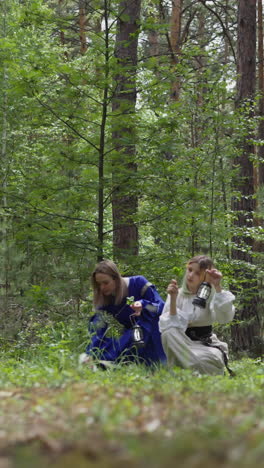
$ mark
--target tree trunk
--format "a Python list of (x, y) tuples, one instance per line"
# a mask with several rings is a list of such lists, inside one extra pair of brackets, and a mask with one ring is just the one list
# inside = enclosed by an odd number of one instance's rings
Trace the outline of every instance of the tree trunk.
[[(260, 119), (258, 131), (258, 137), (260, 141), (264, 141), (264, 69), (263, 38), (263, 11), (262, 0), (258, 0), (258, 92), (260, 97), (259, 100), (259, 115)], [(256, 178), (256, 192), (263, 186), (264, 182), (264, 145), (260, 145), (258, 148), (258, 162)]]
[(104, 69), (104, 83), (101, 109), (102, 108), (100, 128), (99, 153), (98, 166), (98, 182), (99, 186), (98, 191), (98, 237), (97, 260), (100, 261), (103, 259), (104, 247), (104, 213), (105, 207), (104, 203), (105, 183), (104, 177), (105, 167), (105, 154), (106, 132), (108, 104), (109, 98), (109, 75), (110, 71), (109, 60), (110, 60), (109, 45), (110, 38), (109, 37), (110, 32), (109, 19), (110, 12), (108, 0), (104, 0), (104, 13), (103, 17), (104, 21), (104, 39), (105, 43), (104, 64), (103, 71)]
[(85, 4), (86, 4), (85, 0), (79, 0), (79, 24), (80, 48), (80, 52), (82, 55), (86, 53), (87, 48), (86, 31), (86, 26), (87, 22)]
[[(170, 42), (172, 57), (172, 62), (175, 73), (177, 76), (177, 65), (179, 60), (179, 56), (181, 48), (180, 44), (181, 30), (181, 20), (182, 4), (182, 0), (172, 0), (171, 28), (170, 35)], [(180, 77), (176, 76), (173, 85), (172, 83), (171, 95), (172, 99), (177, 101), (179, 99), (180, 87)]]
[(113, 195), (112, 200), (113, 226), (113, 245), (114, 257), (118, 259), (138, 254), (138, 230), (134, 220), (138, 203), (136, 191), (136, 180), (137, 166), (135, 162), (136, 147), (135, 144), (135, 124), (134, 120), (136, 101), (136, 87), (137, 55), (139, 24), (141, 0), (120, 0), (120, 12), (117, 24), (117, 29), (115, 51), (115, 56), (117, 60), (117, 72), (115, 76), (115, 93), (112, 106), (113, 114), (113, 139), (115, 150), (112, 160)]
[[(10, 260), (9, 251), (8, 230), (9, 218), (7, 215), (7, 197), (6, 193), (7, 187), (8, 170), (7, 149), (8, 116), (8, 99), (7, 91), (9, 86), (7, 68), (5, 64), (4, 64), (2, 72), (2, 87), (1, 91), (2, 95), (1, 103), (2, 119), (1, 138), (2, 136), (1, 145), (1, 167), (2, 179), (1, 183), (2, 187), (2, 201), (1, 206), (4, 213), (1, 218), (1, 234), (3, 261), (1, 272), (1, 288), (4, 288), (5, 294), (1, 304), (6, 312), (7, 311), (8, 297), (8, 293), (10, 285), (9, 278)], [(5, 2), (3, 8), (3, 37), (6, 38), (7, 26), (7, 18), (8, 12)]]
[[(237, 318), (241, 323), (232, 326), (232, 337), (235, 350), (252, 350), (256, 347), (260, 331), (260, 326), (257, 314), (258, 292), (256, 273), (253, 263), (252, 249), (254, 241), (250, 229), (254, 224), (255, 199), (254, 194), (254, 171), (251, 156), (254, 151), (250, 127), (248, 131), (241, 144), (239, 156), (235, 159), (234, 163), (238, 170), (235, 186), (240, 195), (232, 199), (232, 208), (235, 215), (234, 228), (235, 234), (233, 241), (232, 257), (236, 266), (234, 274), (235, 285), (233, 289), (237, 295), (241, 294), (241, 300), (237, 307)], [(255, 95), (256, 71), (256, 0), (240, 0), (238, 7), (238, 71), (237, 94), (237, 107), (242, 107), (247, 102), (248, 122), (253, 116), (253, 102)]]

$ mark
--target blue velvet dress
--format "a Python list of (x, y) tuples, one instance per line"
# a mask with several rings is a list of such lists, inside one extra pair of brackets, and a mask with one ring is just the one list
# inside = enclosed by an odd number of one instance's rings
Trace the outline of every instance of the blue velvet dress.
[[(131, 315), (135, 311), (126, 303), (127, 297), (118, 305), (112, 304), (98, 308), (96, 313), (91, 319), (89, 323), (89, 332), (91, 336), (91, 341), (86, 349), (86, 353), (101, 360), (112, 361), (133, 361), (145, 363), (147, 365), (157, 362), (165, 362), (166, 358), (161, 341), (161, 336), (159, 331), (158, 322), (164, 306), (164, 302), (153, 285), (143, 276), (134, 276), (129, 277), (128, 292), (128, 297), (134, 296), (134, 301), (140, 300), (143, 308), (140, 316), (134, 319), (143, 331), (144, 347), (138, 348), (133, 344)], [(110, 334), (115, 328), (115, 336)]]

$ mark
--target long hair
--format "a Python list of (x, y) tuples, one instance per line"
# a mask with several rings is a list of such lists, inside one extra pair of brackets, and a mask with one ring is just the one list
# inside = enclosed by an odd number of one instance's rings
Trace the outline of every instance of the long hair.
[(115, 263), (110, 260), (103, 260), (97, 264), (93, 272), (91, 277), (91, 281), (93, 289), (93, 302), (95, 307), (101, 307), (99, 306), (109, 305), (111, 302), (111, 297), (105, 296), (101, 293), (100, 288), (96, 280), (96, 274), (99, 273), (105, 274), (109, 276), (114, 279), (116, 284), (115, 297), (114, 304), (120, 304), (122, 300), (125, 296), (127, 291), (127, 287), (125, 282), (120, 273)]
[[(197, 255), (199, 256), (195, 256), (188, 261), (186, 266), (195, 263), (199, 265), (200, 278), (201, 282), (206, 280), (205, 279), (205, 270), (213, 268), (214, 266), (213, 260), (209, 257), (204, 255)], [(186, 278), (186, 273), (185, 273), (182, 284), (182, 293), (186, 295), (191, 294), (187, 287)], [(212, 290), (214, 289), (213, 287)]]

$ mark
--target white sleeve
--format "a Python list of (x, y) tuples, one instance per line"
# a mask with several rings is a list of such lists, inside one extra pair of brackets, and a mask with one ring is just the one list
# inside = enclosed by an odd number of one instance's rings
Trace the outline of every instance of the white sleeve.
[(180, 310), (177, 305), (177, 311), (176, 315), (170, 315), (170, 295), (168, 295), (161, 315), (159, 321), (159, 329), (161, 333), (167, 329), (172, 327), (179, 328), (185, 331), (187, 329), (189, 320), (188, 321), (188, 317), (185, 317), (181, 310)]
[(224, 323), (231, 322), (234, 317), (235, 312), (235, 308), (233, 305), (233, 301), (235, 300), (235, 296), (229, 291), (223, 290), (223, 291), (216, 293), (213, 298), (211, 305), (210, 303), (210, 308), (213, 322)]

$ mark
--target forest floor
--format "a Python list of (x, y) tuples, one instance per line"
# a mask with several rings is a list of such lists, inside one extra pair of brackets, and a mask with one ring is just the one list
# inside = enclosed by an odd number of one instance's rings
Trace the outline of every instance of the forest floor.
[(232, 363), (237, 375), (233, 379), (227, 375), (214, 377), (194, 375), (188, 371), (177, 369), (158, 368), (151, 370), (136, 365), (122, 366), (107, 371), (91, 369), (72, 364), (51, 366), (41, 362), (10, 359), (0, 363), (0, 468), (73, 468), (91, 467), (100, 468), (139, 468), (147, 466), (155, 468), (178, 466), (182, 468), (225, 468), (264, 467), (264, 363), (260, 360), (243, 359)]

